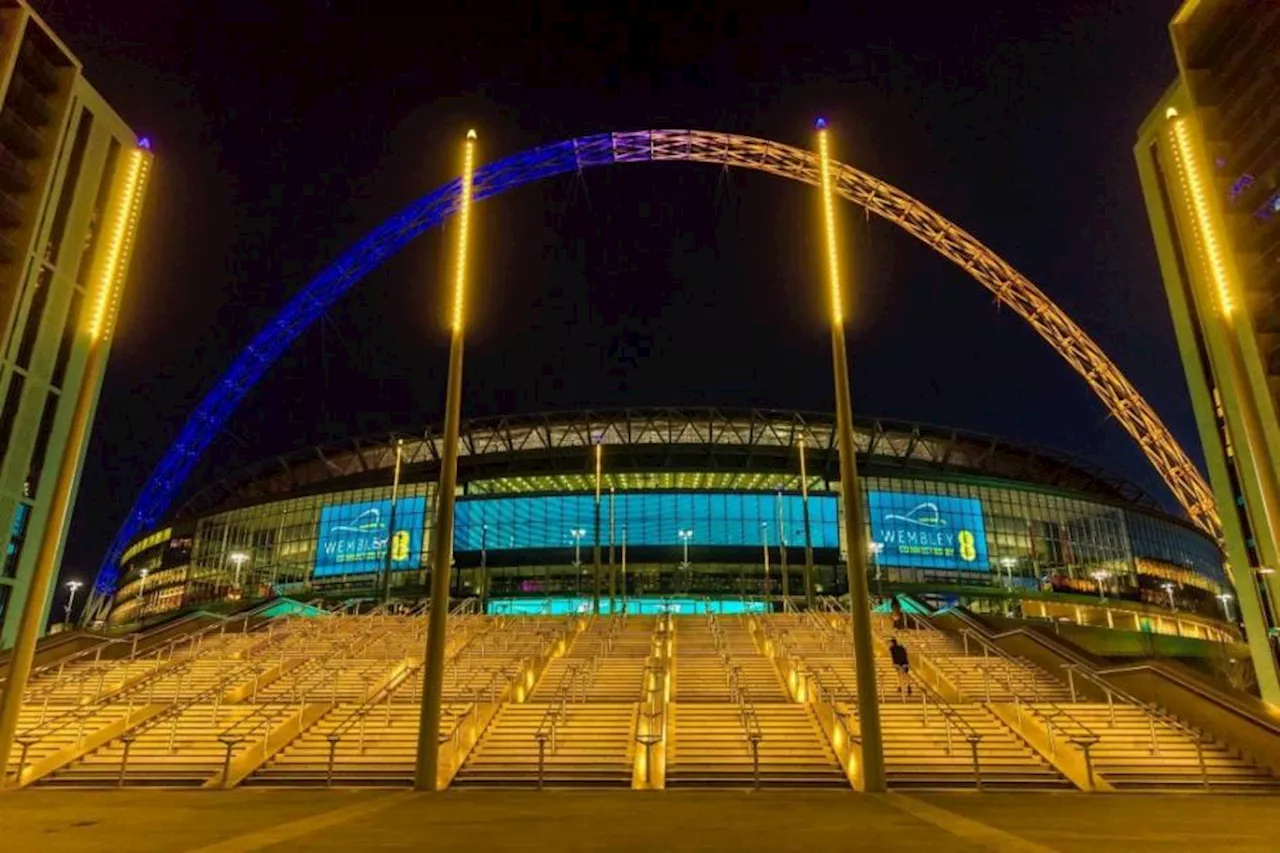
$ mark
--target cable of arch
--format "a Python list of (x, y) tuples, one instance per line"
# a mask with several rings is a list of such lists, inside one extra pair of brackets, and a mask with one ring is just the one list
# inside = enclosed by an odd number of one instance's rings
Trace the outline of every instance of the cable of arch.
[[(966, 231), (899, 189), (847, 165), (835, 162), (836, 193), (897, 225), (964, 270), (1031, 325), (1086, 382), (1141, 449), (1193, 522), (1208, 534), (1220, 540), (1220, 523), (1211, 490), (1161, 419), (1099, 346), (1032, 282)], [(197, 462), (244, 397), (287, 347), (340, 296), (411, 240), (454, 213), (461, 183), (456, 179), (432, 191), (382, 223), (311, 280), (255, 336), (195, 408), (153, 472), (109, 548), (94, 584), (100, 596), (114, 591), (120, 554), (137, 535), (156, 524), (168, 509)], [(816, 154), (796, 147), (749, 136), (692, 130), (646, 130), (590, 135), (532, 149), (485, 165), (474, 174), (474, 198), (480, 202), (515, 187), (585, 168), (617, 164), (668, 161), (706, 163), (755, 170), (816, 186), (818, 179)]]

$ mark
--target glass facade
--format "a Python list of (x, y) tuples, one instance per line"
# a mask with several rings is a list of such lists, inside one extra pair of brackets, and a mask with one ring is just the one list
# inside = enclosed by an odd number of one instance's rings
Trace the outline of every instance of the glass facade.
[[(1190, 527), (1161, 516), (1019, 483), (973, 478), (867, 476), (863, 480), (869, 570), (881, 583), (1094, 593), (1101, 583), (1109, 597), (1142, 599), (1143, 573), (1218, 590), (1225, 581), (1216, 545)], [(368, 589), (391, 555), (393, 586), (423, 585), (431, 553), (434, 483), (410, 482), (400, 486), (393, 523), (390, 486), (289, 498), (209, 515), (140, 540), (126, 554), (112, 621), (121, 622), (199, 602), (231, 597)], [(621, 488), (602, 492), (599, 531), (603, 565), (613, 550), (614, 582), (635, 596), (757, 595), (770, 571), (769, 590), (780, 592), (779, 567), (787, 559), (792, 594), (800, 592), (805, 538), (803, 499), (798, 491), (652, 489), (653, 477), (639, 475), (611, 480)], [(580, 489), (557, 493), (512, 494), (508, 478), (470, 481), (456, 503), (454, 593), (471, 594), (481, 587), (482, 568), (491, 596), (568, 601), (591, 591), (596, 525), (594, 489), (581, 489), (584, 479), (564, 480)], [(830, 488), (810, 492), (810, 530), (818, 592), (841, 593), (845, 583), (841, 496)], [(685, 474), (686, 480), (710, 480), (713, 475)], [(624, 542), (627, 565), (620, 578)]]

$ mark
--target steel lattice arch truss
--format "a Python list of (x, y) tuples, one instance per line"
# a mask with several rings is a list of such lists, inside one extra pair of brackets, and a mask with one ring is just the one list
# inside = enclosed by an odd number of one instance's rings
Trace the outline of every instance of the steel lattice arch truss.
[[(960, 267), (1027, 322), (1087, 382), (1121, 426), (1135, 440), (1193, 522), (1215, 538), (1221, 538), (1218, 514), (1208, 485), (1158, 415), (1096, 343), (1030, 280), (960, 227), (902, 191), (846, 164), (832, 163), (837, 194), (894, 223)], [(460, 196), (461, 180), (454, 180), (426, 195), (380, 225), (310, 281), (256, 335), (196, 407), (159, 463), (111, 544), (94, 586), (98, 595), (108, 594), (115, 588), (120, 554), (132, 539), (161, 520), (200, 457), (250, 389), (303, 331), (357, 282), (410, 241), (454, 213)], [(605, 165), (662, 161), (694, 162), (756, 170), (816, 186), (819, 180), (817, 154), (790, 145), (742, 135), (690, 130), (646, 130), (585, 136), (519, 153), (477, 169), (474, 179), (474, 200), (483, 201), (511, 188), (554, 176)]]

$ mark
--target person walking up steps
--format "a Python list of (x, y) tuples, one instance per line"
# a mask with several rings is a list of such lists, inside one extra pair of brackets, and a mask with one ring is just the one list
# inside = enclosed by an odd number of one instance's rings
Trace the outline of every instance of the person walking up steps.
[(898, 674), (900, 695), (905, 690), (907, 696), (912, 695), (912, 686), (909, 680), (909, 659), (906, 647), (898, 642), (896, 638), (890, 638), (889, 643), (889, 649), (892, 662)]

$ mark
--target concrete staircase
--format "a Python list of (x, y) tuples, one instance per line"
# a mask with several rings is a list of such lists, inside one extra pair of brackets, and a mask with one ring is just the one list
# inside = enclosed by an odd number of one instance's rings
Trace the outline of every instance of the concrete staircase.
[[(631, 787), (634, 761), (634, 728), (637, 706), (633, 703), (566, 703), (560, 712), (556, 703), (533, 702), (522, 704), (506, 704), (498, 712), (454, 779), (454, 786), (536, 787), (540, 786)], [(553, 737), (539, 743), (539, 731), (549, 734), (548, 719), (559, 713)]]
[(1203, 770), (1196, 749), (1196, 734), (1149, 715), (1143, 708), (1115, 704), (1078, 702), (1069, 706), (1071, 715), (1086, 725), (1100, 738), (1090, 751), (1095, 769), (1112, 786), (1121, 791), (1211, 791), (1229, 793), (1272, 793), (1280, 791), (1280, 781), (1264, 768), (1258, 767), (1220, 743), (1207, 741), (1202, 744)]

